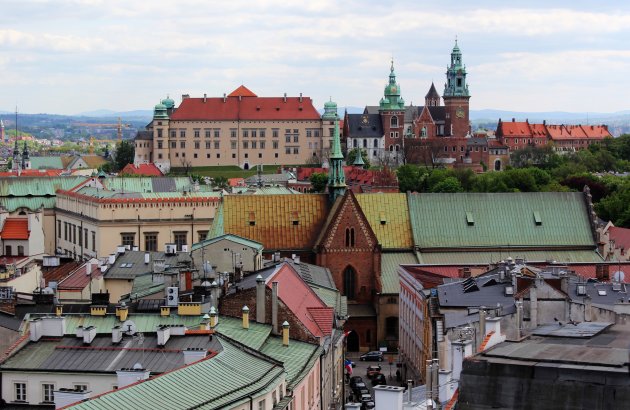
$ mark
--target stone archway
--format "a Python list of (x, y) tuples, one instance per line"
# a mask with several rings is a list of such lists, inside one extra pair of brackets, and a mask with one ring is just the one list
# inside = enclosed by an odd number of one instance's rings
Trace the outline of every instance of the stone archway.
[(501, 159), (496, 158), (494, 162), (494, 170), (497, 171), (501, 171), (502, 166), (502, 162)]
[(250, 166), (248, 162), (245, 162), (243, 168), (245, 170), (249, 170), (250, 168)]
[(350, 352), (358, 352), (360, 344), (359, 337), (358, 333), (354, 330), (351, 330), (346, 339), (346, 350)]

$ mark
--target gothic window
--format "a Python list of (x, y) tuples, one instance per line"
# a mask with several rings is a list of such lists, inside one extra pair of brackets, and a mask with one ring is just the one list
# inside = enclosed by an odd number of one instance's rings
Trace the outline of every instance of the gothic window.
[(457, 86), (460, 87), (462, 86), (462, 80), (463, 79), (459, 78), (457, 80)]
[(348, 266), (344, 271), (343, 277), (344, 289), (344, 294), (349, 300), (353, 300), (355, 298), (356, 278), (356, 273), (352, 267)]
[(367, 148), (367, 139), (363, 139), (363, 148)]
[(378, 139), (374, 139), (373, 144), (374, 148), (378, 148)]
[(392, 116), (390, 122), (390, 127), (393, 128), (397, 128), (398, 126), (398, 117), (396, 116)]
[(353, 146), (354, 148), (358, 148), (358, 141), (359, 140), (355, 139), (353, 141)]

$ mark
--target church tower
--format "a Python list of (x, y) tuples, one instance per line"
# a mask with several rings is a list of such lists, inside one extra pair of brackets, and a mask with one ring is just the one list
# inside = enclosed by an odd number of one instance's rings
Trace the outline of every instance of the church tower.
[(13, 165), (13, 170), (18, 171), (20, 170), (20, 154), (17, 135), (16, 136), (14, 143), (13, 156), (13, 160), (12, 167)]
[(169, 97), (155, 105), (152, 126), (153, 137), (152, 140), (152, 160), (157, 167), (165, 174), (170, 171), (171, 165), (170, 159), (169, 124), (170, 119), (168, 114), (169, 106), (171, 110), (175, 103)]
[(9, 141), (5, 139), (5, 127), (3, 122), (1, 118), (0, 120), (0, 141), (5, 142), (5, 143)]
[(398, 155), (402, 145), (402, 139), (404, 136), (404, 125), (405, 103), (401, 96), (400, 86), (396, 81), (396, 76), (394, 70), (394, 65), (392, 59), (389, 77), (389, 81), (384, 90), (384, 97), (380, 100), (379, 109), (384, 135), (384, 147), (386, 151), (394, 152)]
[(462, 61), (462, 54), (459, 48), (456, 40), (455, 45), (451, 53), (451, 61), (446, 73), (447, 80), (445, 87), (443, 96), (446, 114), (445, 112), (445, 136), (465, 137), (470, 131), (469, 118), (469, 102), (470, 96), (466, 79), (466, 68)]
[(22, 168), (23, 170), (27, 169), (31, 169), (30, 157), (26, 141), (24, 141), (22, 156)]
[(425, 98), (425, 106), (429, 107), (430, 106), (440, 106), (440, 96), (437, 91), (433, 82), (432, 83), (430, 89), (426, 95)]
[(334, 203), (337, 198), (344, 195), (346, 188), (345, 176), (343, 166), (343, 155), (341, 149), (339, 122), (336, 103), (332, 102), (325, 103), (325, 112), (324, 117), (327, 119), (331, 119), (334, 114), (334, 128), (331, 149), (329, 157), (330, 162), (328, 172), (328, 192), (331, 203)]

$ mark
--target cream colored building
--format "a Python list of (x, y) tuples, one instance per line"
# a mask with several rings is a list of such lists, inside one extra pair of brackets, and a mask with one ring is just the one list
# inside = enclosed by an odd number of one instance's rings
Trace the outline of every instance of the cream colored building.
[[(179, 251), (205, 238), (220, 200), (218, 194), (210, 192), (195, 192), (194, 188), (177, 192), (140, 192), (137, 186), (135, 191), (107, 187), (111, 182), (101, 182), (94, 178), (84, 184), (71, 190), (57, 190), (55, 239), (57, 252), (81, 259), (104, 257), (116, 251), (119, 245), (128, 245), (130, 249), (149, 251), (164, 250), (167, 243), (176, 243)], [(134, 182), (139, 178), (129, 178), (130, 183)]]
[(263, 265), (263, 248), (262, 244), (234, 235), (226, 234), (214, 238), (202, 241), (193, 245), (191, 249), (191, 253), (195, 267), (201, 271), (204, 267), (204, 263), (208, 262), (212, 267), (214, 271), (219, 273), (228, 272), (234, 272), (238, 267), (244, 272), (252, 272), (262, 269)]
[(259, 97), (241, 85), (229, 95), (217, 98), (191, 98), (184, 94), (181, 104), (176, 109), (174, 100), (167, 98), (155, 107), (154, 118), (145, 131), (138, 133), (135, 143), (136, 163), (153, 162), (165, 173), (172, 167), (190, 167), (235, 165), (247, 170), (257, 165), (288, 165), (320, 162), (327, 156), (332, 134), (332, 125), (324, 123), (309, 97)]

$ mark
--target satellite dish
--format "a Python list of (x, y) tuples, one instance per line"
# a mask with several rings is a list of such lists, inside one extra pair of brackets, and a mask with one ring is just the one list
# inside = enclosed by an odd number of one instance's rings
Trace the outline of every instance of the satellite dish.
[(123, 323), (121, 327), (123, 332), (127, 335), (131, 336), (135, 334), (137, 330), (136, 324), (131, 320), (128, 320)]
[(616, 282), (624, 282), (625, 277), (625, 273), (624, 272), (619, 270), (613, 273), (613, 280)]
[(47, 287), (42, 290), (43, 295), (44, 294), (54, 294), (54, 290), (52, 288), (48, 287)]
[(135, 363), (133, 367), (134, 370), (142, 370), (144, 369), (142, 365), (138, 362), (139, 363)]

